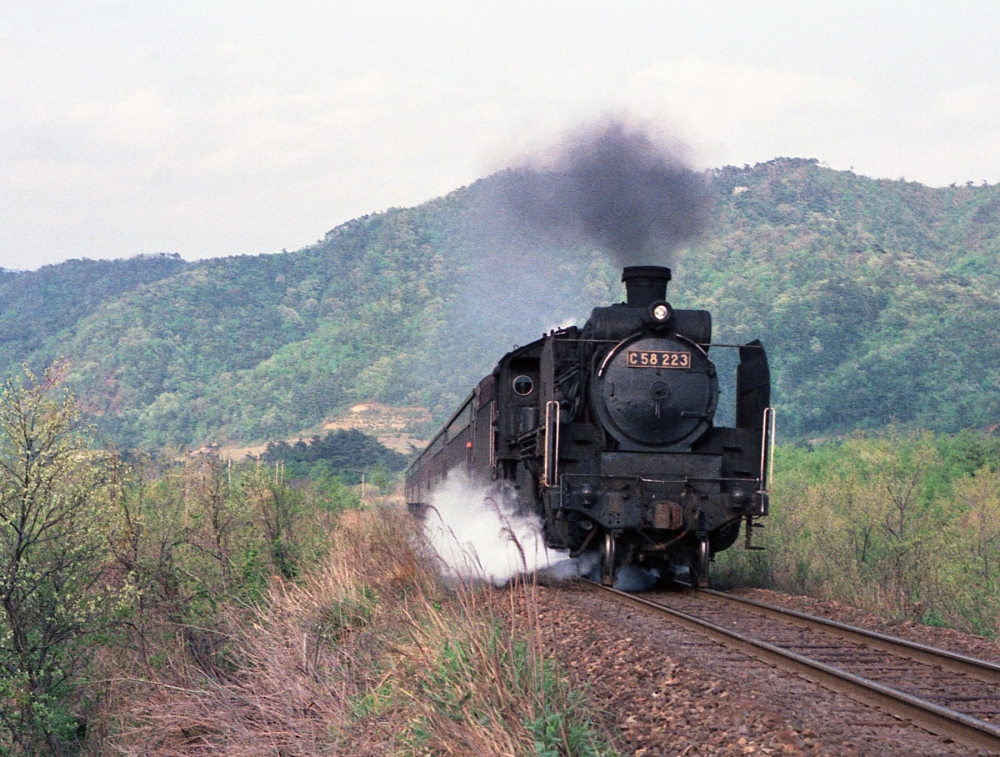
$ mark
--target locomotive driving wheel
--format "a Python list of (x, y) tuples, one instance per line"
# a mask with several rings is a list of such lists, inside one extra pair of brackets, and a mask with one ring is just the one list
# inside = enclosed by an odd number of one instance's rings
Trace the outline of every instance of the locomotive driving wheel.
[(692, 588), (696, 589), (701, 588), (708, 588), (708, 583), (710, 555), (709, 541), (707, 535), (703, 535), (699, 536), (692, 555), (690, 567), (690, 579)]
[(613, 585), (617, 566), (617, 547), (615, 535), (611, 530), (605, 532), (605, 537), (601, 551), (601, 573), (602, 583), (609, 586)]

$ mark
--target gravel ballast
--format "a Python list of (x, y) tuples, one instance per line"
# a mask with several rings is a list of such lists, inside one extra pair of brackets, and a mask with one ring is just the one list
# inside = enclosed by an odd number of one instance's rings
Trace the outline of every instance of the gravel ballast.
[[(592, 703), (604, 711), (607, 725), (618, 734), (618, 747), (623, 755), (744, 755), (748, 754), (865, 755), (969, 755), (979, 753), (916, 728), (882, 712), (698, 636), (649, 611), (625, 605), (585, 587), (567, 584), (538, 587), (538, 606), (547, 643), (576, 686), (583, 689)], [(903, 636), (899, 629), (835, 603), (825, 603), (768, 592), (740, 592), (755, 599)], [(905, 638), (995, 660), (996, 645), (986, 640), (940, 629), (909, 627)]]

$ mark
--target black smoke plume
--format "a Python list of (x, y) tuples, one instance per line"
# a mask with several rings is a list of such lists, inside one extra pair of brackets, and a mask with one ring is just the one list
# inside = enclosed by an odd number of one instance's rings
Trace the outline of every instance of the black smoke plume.
[(539, 156), (501, 175), (501, 196), (509, 212), (529, 233), (533, 232), (546, 242), (565, 243), (587, 240), (596, 242), (622, 265), (666, 263), (670, 251), (697, 236), (705, 225), (707, 214), (707, 193), (704, 178), (686, 165), (676, 150), (658, 141), (646, 130), (618, 118), (575, 130), (548, 155)]
[[(479, 182), (462, 195), (455, 235), (448, 237), (448, 256), (459, 263), (448, 275), (448, 305), (437, 326), (427, 331), (426, 361), (410, 372), (415, 386), (434, 387), (417, 401), (431, 407), (436, 420), (444, 421), (479, 379), (493, 368), (498, 358), (517, 344), (523, 345), (554, 328), (583, 323), (593, 307), (622, 299), (625, 293), (619, 281), (622, 265), (670, 264), (670, 251), (693, 239), (705, 225), (709, 197), (703, 177), (685, 166), (680, 149), (666, 146), (651, 133), (621, 118), (599, 122), (572, 132), (554, 147)], [(607, 266), (607, 257), (614, 257), (615, 268)]]

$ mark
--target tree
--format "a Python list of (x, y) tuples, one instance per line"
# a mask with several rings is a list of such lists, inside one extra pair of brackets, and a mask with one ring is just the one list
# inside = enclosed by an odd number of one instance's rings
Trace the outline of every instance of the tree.
[(109, 589), (107, 535), (112, 532), (113, 504), (119, 470), (112, 456), (92, 450), (79, 425), (75, 401), (69, 396), (56, 397), (59, 369), (52, 368), (39, 381), (28, 369), (20, 380), (7, 379), (0, 395), (0, 652), (0, 754), (63, 754), (81, 725), (72, 718), (65, 704), (83, 664), (89, 636), (105, 626), (122, 589)]
[(969, 549), (975, 558), (977, 581), (986, 586), (997, 580), (998, 565), (1000, 561), (1000, 472), (984, 466), (973, 475), (962, 478), (955, 485), (956, 495), (966, 506), (967, 512), (960, 525), (960, 542), (965, 549)]

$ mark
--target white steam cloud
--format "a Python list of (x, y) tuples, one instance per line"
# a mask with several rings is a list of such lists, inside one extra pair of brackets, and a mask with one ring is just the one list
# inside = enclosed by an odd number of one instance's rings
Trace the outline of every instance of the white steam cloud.
[(571, 559), (566, 551), (549, 549), (545, 546), (541, 520), (535, 515), (518, 514), (513, 496), (498, 487), (483, 485), (471, 479), (463, 470), (453, 470), (431, 496), (424, 527), (426, 534), (444, 565), (446, 572), (453, 577), (489, 581), (498, 586), (504, 584), (516, 575), (540, 571), (551, 577), (562, 579), (576, 577), (590, 568), (582, 559)]

